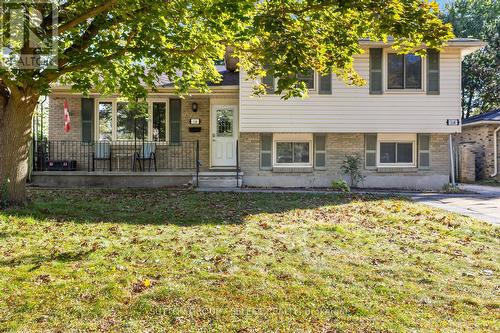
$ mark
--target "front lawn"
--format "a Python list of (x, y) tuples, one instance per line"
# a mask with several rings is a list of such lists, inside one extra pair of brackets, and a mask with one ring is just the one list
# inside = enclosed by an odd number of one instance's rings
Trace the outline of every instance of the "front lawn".
[(193, 331), (236, 332), (303, 331), (323, 332), (418, 331), (498, 331), (499, 309), (500, 236), (499, 228), (400, 199), (355, 195), (201, 193), (169, 190), (64, 191), (30, 190), (31, 201), (27, 208), (0, 212), (0, 330), (43, 331)]

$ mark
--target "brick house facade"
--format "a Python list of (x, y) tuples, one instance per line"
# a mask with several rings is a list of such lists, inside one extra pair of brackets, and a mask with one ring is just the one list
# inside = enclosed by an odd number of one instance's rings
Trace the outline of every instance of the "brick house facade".
[[(500, 162), (500, 151), (499, 130), (495, 136), (495, 132), (500, 126), (500, 110), (495, 110), (464, 120), (461, 133), (454, 135), (454, 145), (458, 150), (461, 145), (466, 145), (470, 152), (474, 154), (474, 165), (461, 166), (464, 168), (473, 168), (475, 173), (476, 180), (483, 180), (490, 179), (495, 172), (495, 156), (497, 160), (497, 169)], [(498, 173), (494, 178), (500, 179)], [(495, 155), (495, 139), (497, 142)]]

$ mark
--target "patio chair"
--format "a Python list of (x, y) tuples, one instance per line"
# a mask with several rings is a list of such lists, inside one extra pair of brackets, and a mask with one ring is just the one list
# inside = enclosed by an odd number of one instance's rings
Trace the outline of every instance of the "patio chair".
[(111, 144), (108, 142), (96, 142), (94, 146), (94, 152), (92, 152), (92, 171), (95, 171), (95, 161), (103, 160), (104, 161), (109, 161), (109, 171), (112, 171), (112, 161), (111, 148)]
[(145, 161), (148, 161), (148, 171), (151, 171), (151, 162), (153, 162), (155, 172), (156, 170), (157, 172), (156, 155), (156, 147), (155, 143), (150, 142), (148, 143), (143, 143), (142, 146), (141, 152), (135, 152), (134, 156), (133, 165), (133, 171), (135, 171), (136, 166), (136, 162), (138, 162), (139, 168), (140, 172), (141, 171), (146, 168), (145, 167)]

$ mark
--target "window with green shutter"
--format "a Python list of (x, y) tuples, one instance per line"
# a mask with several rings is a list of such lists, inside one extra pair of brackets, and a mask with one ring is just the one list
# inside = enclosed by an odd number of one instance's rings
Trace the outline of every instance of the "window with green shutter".
[(369, 53), (369, 88), (370, 94), (383, 94), (382, 71), (383, 48), (370, 48)]
[(372, 169), (376, 168), (377, 162), (376, 163), (377, 149), (377, 134), (365, 134), (365, 167), (368, 169)]
[(332, 94), (332, 75), (330, 74), (326, 74), (328, 75), (320, 75), (319, 80), (319, 86), (318, 93), (321, 94)]
[(428, 134), (418, 134), (418, 167), (421, 169), (429, 169), (430, 167), (430, 135)]
[(427, 52), (427, 94), (432, 95), (440, 95), (440, 52), (430, 48)]
[(260, 169), (265, 170), (271, 170), (272, 168), (272, 152), (273, 140), (272, 133), (261, 133), (260, 138)]
[(169, 104), (169, 132), (170, 143), (180, 143), (181, 141), (181, 99), (170, 99)]
[(314, 165), (315, 169), (325, 169), (326, 167), (326, 135), (324, 134), (314, 134)]
[(81, 98), (81, 117), (82, 139), (83, 142), (92, 142), (94, 138), (94, 98)]

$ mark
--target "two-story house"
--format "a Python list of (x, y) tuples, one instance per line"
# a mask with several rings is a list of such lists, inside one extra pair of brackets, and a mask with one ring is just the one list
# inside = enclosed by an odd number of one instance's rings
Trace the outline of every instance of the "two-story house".
[[(325, 76), (306, 70), (298, 76), (309, 88), (309, 98), (284, 100), (272, 93), (276, 78), (267, 76), (261, 79), (269, 87), (269, 94), (262, 97), (252, 96), (253, 81), (243, 72), (231, 72), (221, 69), (223, 81), (213, 86), (210, 94), (193, 92), (185, 98), (178, 98), (168, 81), (160, 82), (157, 91), (150, 93), (147, 104), (148, 116), (143, 120), (138, 119), (127, 103), (118, 96), (101, 96), (97, 91), (86, 97), (71, 91), (69, 87), (54, 87), (50, 100), (48, 142), (37, 142), (34, 151), (34, 181), (46, 185), (158, 186), (186, 183), (191, 180), (213, 186), (236, 183), (236, 176), (247, 186), (284, 187), (326, 187), (342, 175), (341, 166), (346, 155), (358, 154), (361, 158), (364, 178), (359, 186), (374, 188), (440, 189), (449, 182), (451, 169), (450, 134), (461, 131), (461, 59), (484, 45), (481, 41), (470, 39), (453, 39), (440, 53), (430, 50), (425, 58), (412, 54), (398, 55), (389, 44), (360, 40), (364, 53), (355, 57), (355, 69), (366, 79), (367, 85), (362, 87), (349, 86), (331, 75)], [(64, 131), (64, 104), (68, 106), (72, 128), (68, 133)]]

